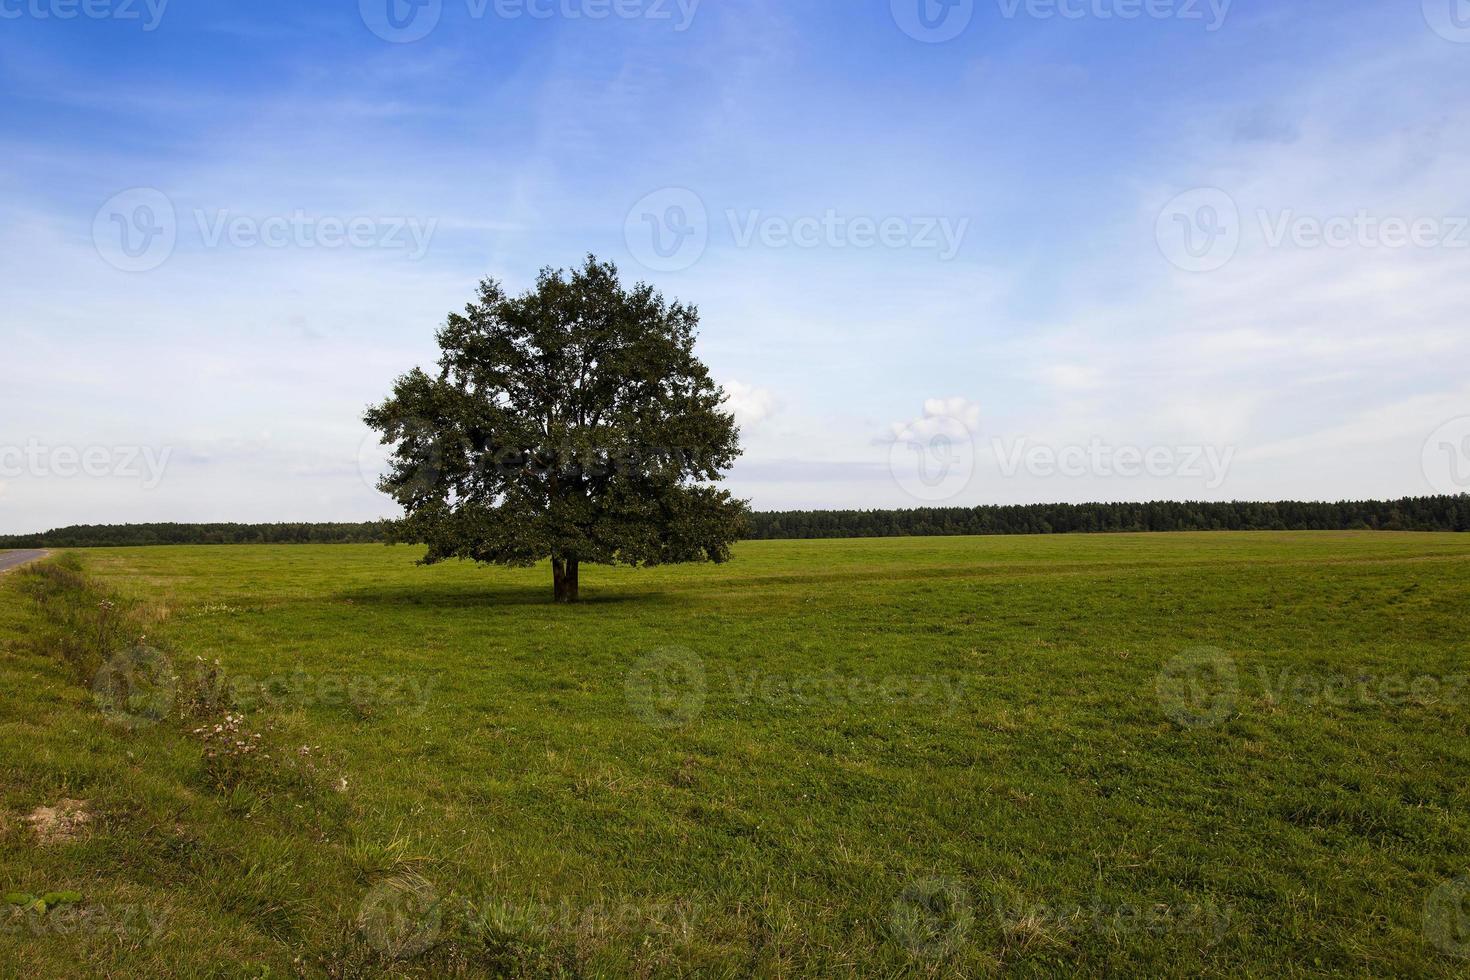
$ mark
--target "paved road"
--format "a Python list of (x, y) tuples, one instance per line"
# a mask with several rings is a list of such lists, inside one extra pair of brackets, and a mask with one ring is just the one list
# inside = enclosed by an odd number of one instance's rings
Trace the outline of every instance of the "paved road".
[(22, 550), (20, 551), (0, 551), (0, 574), (46, 556), (49, 552), (42, 550)]

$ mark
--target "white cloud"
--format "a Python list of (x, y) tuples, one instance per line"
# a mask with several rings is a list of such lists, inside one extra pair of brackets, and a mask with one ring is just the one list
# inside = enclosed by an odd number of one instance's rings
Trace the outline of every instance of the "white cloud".
[(738, 424), (742, 426), (751, 426), (770, 418), (777, 410), (777, 402), (773, 393), (766, 389), (733, 380), (722, 384), (726, 394), (725, 405), (735, 416)]
[(979, 431), (981, 420), (980, 405), (963, 397), (926, 399), (924, 403), (922, 416), (916, 419), (892, 423), (890, 439), (885, 441), (924, 443), (940, 436), (956, 439), (969, 440)]

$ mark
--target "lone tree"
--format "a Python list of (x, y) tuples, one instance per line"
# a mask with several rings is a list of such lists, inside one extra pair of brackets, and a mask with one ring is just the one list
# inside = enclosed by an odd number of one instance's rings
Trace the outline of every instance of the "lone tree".
[(668, 302), (646, 283), (625, 289), (614, 265), (589, 257), (581, 269), (541, 271), (535, 289), (511, 298), (495, 280), (485, 279), (463, 314), (451, 314), (436, 336), (442, 352), (436, 377), (416, 368), (396, 381), (392, 396), (364, 415), (390, 451), (390, 469), (378, 486), (405, 508), (394, 537), (427, 545), (427, 565), (453, 558), (523, 567), (550, 557), (556, 602), (576, 602), (580, 563), (647, 565), (725, 559), (745, 527), (746, 505), (713, 486), (739, 455), (737, 426), (723, 406), (724, 393), (693, 352), (699, 313), (693, 306)]

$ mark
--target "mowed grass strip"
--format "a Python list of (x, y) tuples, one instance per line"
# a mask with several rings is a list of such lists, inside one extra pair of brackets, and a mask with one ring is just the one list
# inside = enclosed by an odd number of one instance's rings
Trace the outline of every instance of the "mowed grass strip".
[[(1453, 904), (1470, 892), (1470, 706), (1464, 613), (1470, 606), (1470, 538), (1435, 534), (1224, 533), (1204, 534), (748, 542), (728, 566), (584, 570), (583, 605), (552, 606), (548, 571), (416, 566), (413, 548), (376, 546), (190, 547), (89, 551), (80, 558), (91, 589), (113, 594), (180, 679), (171, 683), (193, 711), (229, 710), (274, 756), (222, 767), (210, 730), (181, 707), (160, 718), (99, 707), (89, 677), (59, 656), (56, 618), (25, 598), (21, 572), (1, 584), (0, 849), (7, 892), (78, 892), (71, 906), (12, 919), (0, 942), (4, 961), (40, 964), (39, 973), (370, 976), (1190, 974), (1458, 975), (1470, 950)], [(44, 836), (28, 817), (65, 799), (86, 814), (72, 834)], [(229, 698), (200, 704), (200, 679)]]

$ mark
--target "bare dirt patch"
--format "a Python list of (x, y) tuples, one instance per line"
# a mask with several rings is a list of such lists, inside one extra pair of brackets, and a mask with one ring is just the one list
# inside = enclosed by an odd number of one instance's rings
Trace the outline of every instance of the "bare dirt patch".
[(62, 799), (53, 806), (39, 806), (25, 818), (42, 843), (63, 842), (77, 838), (92, 819), (85, 800)]

